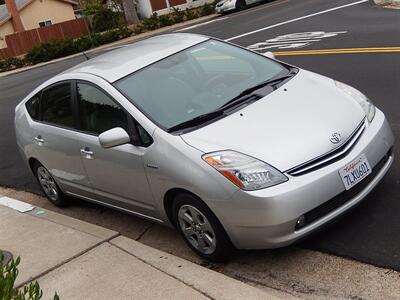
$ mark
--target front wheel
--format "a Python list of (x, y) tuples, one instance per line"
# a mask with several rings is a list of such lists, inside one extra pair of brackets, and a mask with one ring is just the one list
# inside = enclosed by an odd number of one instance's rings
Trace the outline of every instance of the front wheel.
[(216, 217), (204, 203), (194, 196), (189, 194), (180, 194), (176, 196), (173, 206), (174, 220), (184, 239), (191, 249), (201, 257), (211, 261), (221, 262), (229, 259), (233, 251), (233, 246), (230, 240), (222, 226)]

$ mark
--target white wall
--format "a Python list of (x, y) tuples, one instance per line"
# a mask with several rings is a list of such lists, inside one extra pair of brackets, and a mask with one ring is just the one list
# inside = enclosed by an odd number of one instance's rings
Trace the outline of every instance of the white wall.
[[(150, 0), (138, 0), (138, 11), (140, 14), (142, 18), (147, 18), (151, 16), (153, 12), (152, 9), (151, 5)], [(174, 6), (182, 10), (186, 10), (186, 8), (190, 8), (189, 9), (198, 7), (203, 5), (207, 3), (212, 3), (215, 1), (213, 0), (187, 0), (187, 3), (185, 4)], [(156, 11), (158, 15), (162, 15), (167, 14), (172, 12), (172, 8), (168, 7), (168, 8)], [(167, 6), (169, 4), (168, 0), (167, 2)]]

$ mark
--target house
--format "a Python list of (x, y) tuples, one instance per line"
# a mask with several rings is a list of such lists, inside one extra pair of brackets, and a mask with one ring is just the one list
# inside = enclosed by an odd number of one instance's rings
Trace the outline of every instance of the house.
[(0, 0), (0, 48), (3, 48), (7, 47), (5, 36), (11, 34), (41, 27), (45, 27), (62, 22), (75, 19), (74, 7), (77, 3), (72, 0)]
[(155, 11), (159, 15), (167, 14), (172, 12), (173, 7), (179, 8), (180, 10), (184, 10), (193, 8), (201, 6), (207, 3), (213, 3), (215, 0), (137, 0), (137, 7), (138, 13), (141, 18), (149, 18)]

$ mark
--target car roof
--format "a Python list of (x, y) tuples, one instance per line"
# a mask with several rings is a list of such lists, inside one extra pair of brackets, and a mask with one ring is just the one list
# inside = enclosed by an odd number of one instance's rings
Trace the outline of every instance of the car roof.
[(62, 73), (62, 74), (75, 73), (90, 73), (101, 77), (110, 82), (114, 82), (136, 71), (153, 63), (178, 52), (209, 39), (208, 37), (194, 34), (180, 33), (175, 34), (167, 34), (154, 37), (137, 42), (106, 53), (91, 59), (76, 66)]

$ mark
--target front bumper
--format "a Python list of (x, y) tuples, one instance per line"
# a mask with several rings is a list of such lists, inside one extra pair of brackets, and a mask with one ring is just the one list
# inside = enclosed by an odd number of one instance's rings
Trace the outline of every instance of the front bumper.
[[(377, 109), (374, 120), (370, 123), (351, 151), (343, 158), (317, 170), (303, 175), (294, 177), (286, 174), (289, 178), (287, 182), (273, 187), (251, 192), (241, 190), (235, 193), (229, 203), (223, 202), (216, 202), (210, 203), (211, 208), (220, 220), (235, 246), (240, 249), (261, 249), (282, 247), (290, 244), (308, 235), (345, 212), (365, 198), (381, 180), (389, 169), (393, 161), (393, 156), (390, 151), (395, 140), (389, 125), (383, 113)], [(346, 195), (345, 188), (338, 172), (342, 167), (359, 157), (361, 154), (365, 154), (373, 170), (380, 163), (379, 168), (365, 179), (366, 183), (360, 182), (357, 193), (352, 193), (338, 206), (331, 210), (326, 210), (310, 223), (298, 230), (295, 229), (298, 218), (308, 212), (315, 211), (328, 202)], [(357, 185), (348, 191), (349, 192), (357, 188)]]

